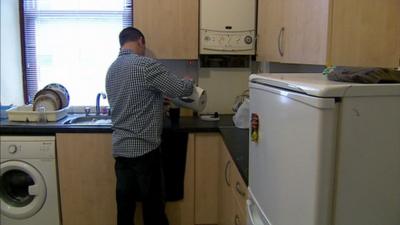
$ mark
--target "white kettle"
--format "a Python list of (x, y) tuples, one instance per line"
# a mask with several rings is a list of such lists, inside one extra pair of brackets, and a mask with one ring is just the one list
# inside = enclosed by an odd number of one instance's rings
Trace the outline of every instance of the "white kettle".
[(194, 86), (192, 95), (191, 95), (187, 97), (179, 97), (171, 99), (172, 103), (173, 103), (177, 106), (188, 108), (198, 112), (202, 111), (206, 107), (207, 101), (207, 95), (205, 90), (199, 87), (195, 87)]

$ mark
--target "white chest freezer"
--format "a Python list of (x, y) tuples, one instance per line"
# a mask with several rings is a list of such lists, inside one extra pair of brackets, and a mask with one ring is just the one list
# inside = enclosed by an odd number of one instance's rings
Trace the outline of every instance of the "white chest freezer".
[(400, 225), (400, 84), (360, 84), (328, 81), (323, 74), (258, 74), (250, 76), (250, 114), (259, 121), (257, 126), (250, 129), (249, 184), (250, 198), (248, 202), (249, 216), (249, 224), (288, 225)]

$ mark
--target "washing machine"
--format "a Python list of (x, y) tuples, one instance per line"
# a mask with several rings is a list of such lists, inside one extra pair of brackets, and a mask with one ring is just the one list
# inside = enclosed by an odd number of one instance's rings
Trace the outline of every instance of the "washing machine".
[(55, 143), (55, 137), (51, 136), (0, 136), (1, 151), (0, 164), (0, 202), (1, 206), (0, 225), (60, 225), (60, 212), (57, 182)]

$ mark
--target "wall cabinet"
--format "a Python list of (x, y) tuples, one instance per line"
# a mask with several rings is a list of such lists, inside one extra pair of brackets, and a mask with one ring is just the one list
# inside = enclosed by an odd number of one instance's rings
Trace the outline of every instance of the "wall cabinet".
[(147, 55), (160, 59), (198, 59), (198, 19), (199, 15), (198, 10), (198, 0), (135, 0), (133, 8), (134, 12), (133, 24), (144, 33), (146, 40)]
[(292, 63), (315, 64), (325, 64), (326, 59), (328, 28), (328, 17), (329, 5), (328, 0), (306, 0), (302, 1), (290, 0), (259, 0), (258, 4), (258, 30), (257, 53), (258, 60)]
[(306, 0), (302, 1), (290, 0), (258, 0), (258, 31), (257, 60), (290, 63), (353, 66), (367, 66), (394, 67), (399, 66), (400, 54), (399, 48), (400, 42), (400, 0), (384, 0), (380, 1), (368, 0), (364, 1), (356, 0)]
[[(57, 150), (57, 155), (59, 179), (62, 217), (63, 225), (86, 225), (90, 224), (103, 225), (116, 225), (116, 219), (115, 186), (114, 161), (111, 154), (111, 134), (63, 134), (56, 134)], [(189, 135), (185, 177), (185, 195), (183, 200), (174, 202), (168, 202), (166, 208), (167, 215), (171, 224), (182, 225), (194, 225), (194, 135)], [(141, 210), (139, 206), (136, 215), (136, 219), (141, 225)]]
[(400, 0), (381, 0), (377, 1), (373, 0), (332, 0), (333, 6), (332, 19), (332, 25), (331, 58), (332, 64), (343, 65), (352, 65), (359, 66), (366, 65), (388, 67), (396, 67), (400, 66), (400, 53), (399, 49), (400, 43)]

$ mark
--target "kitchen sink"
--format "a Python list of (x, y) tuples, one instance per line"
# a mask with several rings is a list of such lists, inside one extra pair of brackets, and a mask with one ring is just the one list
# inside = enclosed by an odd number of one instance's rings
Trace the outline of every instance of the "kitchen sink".
[(72, 118), (65, 121), (64, 124), (75, 125), (112, 125), (111, 118), (110, 116), (106, 116), (98, 115), (100, 116), (94, 115), (90, 115), (88, 116), (81, 116)]

